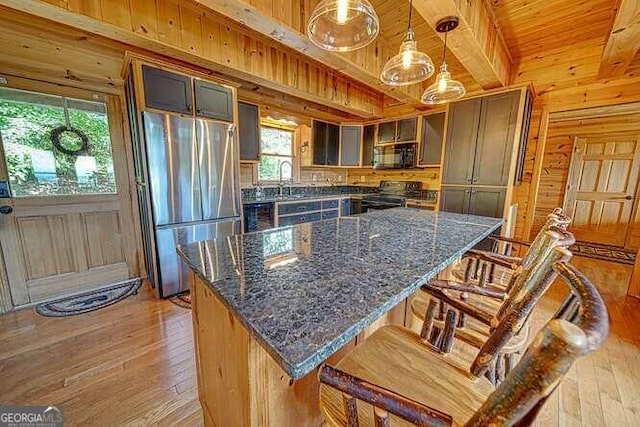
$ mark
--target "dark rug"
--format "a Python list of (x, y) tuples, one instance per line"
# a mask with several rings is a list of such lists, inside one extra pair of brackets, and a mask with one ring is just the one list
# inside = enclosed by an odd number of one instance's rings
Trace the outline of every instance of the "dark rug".
[(189, 291), (186, 291), (186, 292), (170, 297), (169, 300), (170, 301), (176, 305), (186, 309), (191, 309), (191, 297)]
[(81, 314), (104, 308), (122, 300), (133, 294), (136, 294), (142, 282), (139, 278), (134, 278), (103, 288), (43, 303), (36, 305), (35, 309), (38, 314), (49, 317), (63, 317)]
[(630, 250), (619, 247), (585, 242), (575, 242), (577, 243), (569, 248), (573, 252), (574, 256), (580, 256), (597, 259), (632, 265), (635, 263), (636, 253), (635, 251)]

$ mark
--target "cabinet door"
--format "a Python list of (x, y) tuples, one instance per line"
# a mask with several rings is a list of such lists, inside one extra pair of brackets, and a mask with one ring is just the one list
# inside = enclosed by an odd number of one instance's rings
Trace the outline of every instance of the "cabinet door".
[(340, 126), (333, 124), (327, 124), (326, 161), (326, 165), (337, 166), (339, 165), (339, 153), (340, 131)]
[(506, 194), (506, 188), (480, 188), (472, 188), (469, 207), (469, 214), (499, 218), (503, 218), (503, 213)]
[(391, 121), (389, 122), (383, 122), (378, 125), (378, 143), (381, 144), (388, 143), (392, 143), (396, 141), (397, 137), (396, 133), (397, 121)]
[(198, 116), (227, 121), (233, 121), (234, 117), (233, 106), (233, 94), (232, 89), (203, 80), (195, 80), (196, 111)]
[(375, 125), (368, 125), (363, 128), (363, 143), (362, 145), (363, 153), (362, 167), (373, 167), (374, 157), (375, 135)]
[(313, 165), (326, 165), (327, 136), (327, 123), (319, 121), (314, 120), (312, 124), (312, 137)]
[(482, 98), (482, 105), (477, 140), (474, 166), (473, 185), (484, 185), (507, 186), (508, 182), (514, 139), (520, 95), (520, 91), (516, 91)]
[(362, 126), (341, 126), (341, 150), (340, 148), (341, 155), (340, 166), (359, 166), (360, 162), (360, 154), (362, 135)]
[(441, 194), (441, 201), (440, 203), (442, 211), (466, 214), (469, 213), (469, 203), (471, 190), (470, 187), (442, 187)]
[(419, 165), (433, 165), (441, 163), (442, 151), (442, 147), (444, 131), (445, 113), (440, 113), (423, 117), (422, 128), (422, 135), (421, 139)]
[(259, 161), (260, 157), (260, 139), (259, 116), (259, 110), (258, 106), (252, 104), (248, 104), (240, 102), (238, 105), (239, 117), (239, 134), (240, 156), (240, 161)]
[(187, 114), (192, 113), (192, 87), (191, 78), (187, 76), (172, 73), (159, 69), (143, 65), (142, 69), (143, 75), (145, 98), (146, 107), (150, 108)]
[(447, 136), (445, 144), (445, 155), (443, 167), (443, 175), (442, 180), (443, 184), (453, 184), (468, 185), (472, 182), (476, 139), (481, 106), (481, 99), (472, 99), (470, 100), (452, 103), (449, 108), (449, 118), (447, 128)]
[(417, 141), (417, 123), (418, 117), (404, 119), (397, 121), (397, 142), (412, 142)]

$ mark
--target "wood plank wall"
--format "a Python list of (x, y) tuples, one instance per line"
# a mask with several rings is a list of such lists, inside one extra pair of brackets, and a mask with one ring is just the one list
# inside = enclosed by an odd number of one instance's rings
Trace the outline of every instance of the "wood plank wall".
[(85, 0), (81, 1), (37, 0), (22, 1), (12, 0), (2, 0), (0, 4), (39, 15), (55, 15), (58, 21), (125, 43), (162, 53), (168, 56), (213, 70), (241, 80), (249, 81), (305, 99), (321, 103), (364, 117), (378, 117), (382, 115), (383, 95), (327, 67), (250, 30), (234, 24), (214, 13), (187, 0)]
[[(554, 151), (555, 155), (547, 159), (541, 155), (537, 156), (538, 144), (546, 142), (545, 114), (561, 111), (566, 111), (636, 102), (640, 99), (640, 77), (629, 71), (626, 75), (615, 79), (599, 80), (597, 76), (604, 40), (592, 39), (561, 48), (554, 49), (523, 58), (515, 68), (512, 78), (512, 84), (533, 83), (538, 96), (535, 100), (526, 154), (523, 182), (514, 192), (514, 203), (518, 203), (518, 214), (516, 223), (515, 236), (527, 240), (534, 237), (536, 229), (535, 224), (539, 222), (542, 211), (551, 209), (551, 205), (559, 203), (557, 188), (563, 188), (566, 181), (553, 184), (553, 191), (550, 187), (553, 175), (560, 180), (568, 172), (569, 162), (562, 156), (568, 148), (558, 140), (551, 141), (549, 150)], [(539, 183), (548, 186), (543, 189), (538, 187), (534, 172), (538, 166), (542, 166)], [(536, 198), (536, 192), (538, 197), (538, 206), (531, 206), (531, 202)], [(528, 221), (533, 225), (531, 233), (527, 232)], [(548, 199), (544, 195), (544, 191), (550, 191)], [(536, 216), (536, 210), (539, 205), (540, 211)], [(542, 177), (547, 173), (546, 182)]]
[(348, 168), (348, 183), (354, 185), (379, 186), (381, 180), (412, 181), (421, 181), (423, 190), (430, 189), (439, 189), (439, 182), (440, 168), (420, 168), (404, 170), (376, 170), (369, 168), (365, 169), (355, 168)]

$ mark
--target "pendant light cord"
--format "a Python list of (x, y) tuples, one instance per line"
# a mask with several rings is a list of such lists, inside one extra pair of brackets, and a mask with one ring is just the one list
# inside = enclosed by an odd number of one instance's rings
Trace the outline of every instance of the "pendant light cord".
[(407, 33), (411, 32), (412, 30), (412, 0), (410, 0), (410, 6), (408, 24)]
[(446, 55), (447, 39), (448, 31), (446, 31), (445, 34), (444, 39), (443, 56), (443, 64), (446, 63)]

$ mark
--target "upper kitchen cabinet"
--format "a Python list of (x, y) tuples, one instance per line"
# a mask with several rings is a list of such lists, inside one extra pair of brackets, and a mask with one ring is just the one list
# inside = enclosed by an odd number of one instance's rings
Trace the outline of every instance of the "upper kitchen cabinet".
[(239, 123), (238, 124), (240, 152), (240, 160), (244, 162), (258, 162), (260, 159), (260, 128), (259, 107), (255, 105), (239, 102), (238, 105)]
[(340, 126), (333, 124), (315, 120), (312, 123), (312, 157), (314, 166), (337, 166), (339, 163), (339, 152), (340, 130)]
[(145, 105), (148, 108), (185, 114), (194, 114), (194, 103), (196, 116), (230, 122), (234, 122), (234, 92), (231, 88), (205, 80), (190, 77), (182, 74), (174, 73), (146, 65), (142, 65)]
[(345, 125), (341, 127), (341, 133), (340, 166), (354, 166), (356, 167), (360, 165), (360, 157), (362, 142), (362, 134), (363, 130), (362, 126), (356, 125)]
[(472, 184), (477, 185), (504, 186), (508, 185), (510, 168), (513, 149), (515, 131), (518, 120), (517, 116), (520, 98), (520, 92), (509, 92), (507, 93), (482, 98), (482, 103), (474, 162)]
[(389, 144), (413, 142), (417, 141), (418, 123), (418, 117), (412, 117), (412, 118), (383, 122), (378, 125), (378, 144)]
[(442, 146), (444, 137), (445, 113), (443, 112), (422, 117), (422, 133), (420, 143), (420, 154), (418, 162), (418, 166), (427, 166), (440, 165), (442, 156)]
[(186, 114), (190, 114), (193, 112), (192, 89), (192, 81), (191, 77), (166, 71), (161, 69), (143, 65), (142, 68), (144, 87), (144, 94), (146, 107), (156, 109)]
[(376, 130), (376, 125), (367, 125), (363, 127), (362, 148), (362, 167), (373, 167), (374, 161), (375, 136)]
[(196, 108), (196, 115), (203, 117), (232, 122), (234, 118), (233, 104), (233, 93), (231, 89), (227, 87), (203, 80), (195, 79), (195, 86)]
[(523, 90), (518, 90), (452, 103), (449, 108), (449, 113), (442, 183), (446, 185), (467, 185), (508, 186), (511, 172), (511, 162), (514, 148), (524, 149), (519, 140), (515, 141), (517, 126), (525, 128), (524, 123), (528, 123), (529, 117), (517, 117)]
[(475, 98), (469, 100), (452, 103), (449, 107), (449, 117), (445, 150), (445, 154), (442, 175), (442, 183), (456, 185), (470, 185), (472, 182), (473, 168), (475, 156), (475, 149), (477, 133), (477, 129), (479, 121), (481, 104), (481, 99)]

